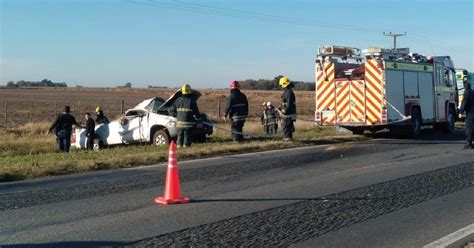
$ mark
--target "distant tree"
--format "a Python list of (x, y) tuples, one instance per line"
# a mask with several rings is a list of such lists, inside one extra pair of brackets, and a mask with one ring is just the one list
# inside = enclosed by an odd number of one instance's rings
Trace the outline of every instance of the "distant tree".
[(17, 87), (17, 86), (14, 81), (10, 81), (6, 83), (8, 84), (5, 86), (9, 88), (13, 88)]
[[(242, 90), (276, 90), (280, 89), (279, 85), (279, 81), (281, 77), (284, 77), (281, 75), (277, 75), (273, 80), (261, 79), (255, 80), (251, 79), (243, 80), (239, 81)], [(295, 86), (294, 90), (309, 91), (314, 90), (314, 85), (316, 85), (312, 82), (308, 82), (292, 81), (292, 82)]]
[(67, 84), (64, 82), (59, 83), (55, 83), (50, 80), (46, 79), (43, 79), (43, 80), (35, 82), (36, 81), (28, 81), (22, 80), (18, 81), (15, 83), (12, 81), (8, 82), (9, 87), (54, 87), (67, 87)]
[(124, 86), (126, 88), (132, 88), (132, 83), (131, 82), (127, 82)]

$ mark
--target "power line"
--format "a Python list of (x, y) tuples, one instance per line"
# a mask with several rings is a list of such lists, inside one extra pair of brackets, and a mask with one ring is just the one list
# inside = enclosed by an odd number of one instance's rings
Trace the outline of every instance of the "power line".
[(181, 10), (199, 13), (228, 17), (233, 17), (241, 19), (274, 23), (276, 22), (284, 24), (296, 25), (300, 26), (315, 27), (331, 29), (337, 29), (353, 31), (378, 33), (380, 31), (368, 29), (364, 27), (340, 24), (332, 24), (321, 22), (316, 23), (313, 21), (304, 19), (280, 16), (248, 11), (216, 7), (213, 7), (201, 4), (178, 2), (167, 2), (152, 0), (145, 1), (133, 0), (129, 0), (130, 3), (137, 4)]
[[(160, 7), (198, 13), (203, 14), (235, 18), (262, 22), (267, 23), (278, 23), (283, 24), (316, 28), (334, 29), (358, 32), (375, 33), (380, 33), (381, 31), (360, 26), (343, 24), (329, 23), (324, 22), (292, 17), (275, 15), (251, 11), (210, 6), (202, 4), (179, 1), (168, 2), (155, 0), (127, 0), (128, 2), (139, 5), (145, 5), (155, 7)], [(417, 36), (422, 39), (430, 40), (434, 43), (436, 43), (441, 46), (455, 50), (460, 49), (466, 49), (460, 46), (450, 45), (443, 42), (419, 35), (413, 34), (410, 35)], [(404, 34), (391, 34), (393, 33), (385, 34), (385, 31), (383, 36), (392, 36), (394, 39), (394, 47), (396, 47), (396, 39), (397, 37), (406, 35), (406, 31)]]

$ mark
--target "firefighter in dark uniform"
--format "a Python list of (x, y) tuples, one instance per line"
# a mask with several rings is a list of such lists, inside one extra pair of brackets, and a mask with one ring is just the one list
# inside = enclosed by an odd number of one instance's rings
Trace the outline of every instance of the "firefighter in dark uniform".
[(261, 117), (261, 122), (263, 126), (264, 124), (264, 130), (266, 134), (273, 135), (277, 133), (278, 126), (279, 114), (275, 107), (274, 107), (270, 101), (266, 102), (264, 102), (265, 109), (264, 110)]
[(294, 124), (296, 120), (296, 102), (295, 95), (292, 89), (294, 86), (287, 77), (283, 76), (285, 77), (280, 78), (279, 83), (280, 87), (284, 89), (284, 92), (281, 98), (282, 103), (280, 108), (282, 123), (283, 136), (283, 140), (287, 141), (291, 141), (293, 138), (293, 132), (295, 131)]
[(241, 92), (239, 83), (237, 81), (233, 81), (230, 85), (231, 90), (230, 91), (230, 95), (227, 99), (226, 105), (224, 111), (225, 115), (224, 119), (231, 119), (231, 128), (233, 136), (233, 140), (236, 142), (243, 142), (243, 128), (246, 118), (248, 114), (248, 101), (246, 95)]
[(264, 132), (268, 134), (269, 133), (268, 126), (266, 123), (267, 123), (267, 112), (266, 114), (267, 108), (267, 103), (266, 101), (262, 103), (263, 109), (261, 116), (261, 124), (263, 127)]
[(473, 138), (474, 118), (474, 91), (472, 90), (468, 80), (464, 80), (464, 86), (465, 92), (464, 90), (463, 98), (460, 109), (460, 115), (465, 112), (466, 114), (465, 122), (466, 132), (466, 139), (467, 143), (464, 147), (464, 149), (470, 148), (474, 148), (474, 144), (472, 143), (474, 136)]
[(265, 112), (266, 120), (266, 125), (268, 126), (267, 130), (267, 134), (274, 135), (277, 133), (278, 126), (279, 114), (275, 107), (274, 107), (270, 101), (268, 101), (266, 105), (267, 105), (267, 108)]
[(177, 98), (169, 109), (170, 115), (176, 116), (177, 120), (176, 126), (178, 132), (177, 143), (177, 147), (187, 147), (191, 146), (192, 140), (191, 131), (194, 126), (196, 121), (200, 115), (197, 104), (195, 99), (192, 95), (192, 91), (190, 85), (186, 84), (182, 86), (181, 91), (182, 95), (178, 99)]
[(104, 115), (103, 110), (98, 106), (96, 109), (96, 118), (95, 122), (98, 124), (108, 124), (109, 122), (108, 118)]
[(87, 112), (86, 114), (85, 112), (86, 126), (86, 149), (91, 150), (93, 149), (95, 132), (95, 123), (89, 112)]
[(76, 126), (80, 127), (76, 121), (75, 117), (70, 114), (70, 107), (66, 105), (63, 114), (59, 114), (49, 129), (48, 132), (49, 134), (54, 128), (57, 132), (58, 141), (59, 147), (59, 151), (64, 152), (69, 152), (70, 146), (70, 139), (72, 132), (72, 125), (76, 125)]

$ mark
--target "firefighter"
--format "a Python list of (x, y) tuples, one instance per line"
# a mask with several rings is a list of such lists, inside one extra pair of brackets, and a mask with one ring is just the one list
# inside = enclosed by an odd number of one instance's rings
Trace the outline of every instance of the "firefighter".
[(70, 148), (70, 139), (72, 132), (72, 125), (74, 125), (80, 127), (80, 126), (76, 121), (75, 117), (70, 114), (70, 108), (69, 106), (65, 106), (63, 114), (59, 114), (48, 130), (48, 134), (49, 132), (50, 134), (53, 129), (57, 130), (57, 134), (59, 147), (59, 151), (62, 152), (69, 152)]
[(279, 86), (284, 89), (283, 95), (281, 97), (281, 101), (282, 101), (280, 109), (282, 121), (282, 126), (284, 138), (283, 140), (287, 141), (291, 141), (293, 138), (293, 133), (295, 130), (294, 125), (294, 121), (296, 121), (296, 102), (295, 95), (292, 89), (294, 86), (286, 76), (282, 76), (279, 81)]
[(468, 81), (464, 80), (464, 89), (463, 99), (461, 104), (459, 118), (465, 111), (466, 115), (465, 121), (466, 131), (466, 139), (467, 143), (464, 147), (464, 149), (470, 148), (474, 148), (474, 144), (472, 143), (474, 136), (473, 138), (474, 118), (474, 91), (472, 91), (471, 87)]
[(248, 114), (248, 103), (246, 95), (241, 92), (239, 83), (237, 81), (233, 81), (230, 85), (230, 89), (231, 88), (229, 97), (227, 99), (226, 105), (224, 111), (225, 114), (224, 119), (231, 119), (231, 128), (234, 142), (239, 142), (239, 143), (243, 142), (243, 128), (246, 118)]
[(264, 132), (268, 134), (268, 125), (266, 124), (267, 120), (267, 114), (266, 116), (267, 112), (266, 114), (267, 108), (267, 103), (265, 100), (262, 104), (263, 110), (261, 116), (261, 124), (263, 127)]
[(177, 120), (176, 126), (178, 132), (177, 143), (177, 147), (190, 147), (192, 142), (191, 131), (195, 124), (195, 122), (198, 118), (200, 116), (197, 104), (195, 99), (192, 95), (192, 91), (190, 85), (184, 84), (181, 88), (181, 95), (178, 99), (177, 98), (169, 109), (170, 115), (176, 116)]
[(275, 107), (274, 107), (270, 101), (269, 100), (266, 104), (267, 109), (266, 110), (266, 116), (267, 134), (274, 135), (277, 133), (278, 126), (279, 114)]
[(95, 123), (89, 112), (87, 112), (86, 114), (85, 112), (86, 128), (86, 149), (91, 150), (93, 149), (95, 132)]
[(108, 124), (109, 122), (108, 118), (104, 115), (103, 110), (98, 106), (96, 109), (96, 118), (95, 122), (98, 124)]

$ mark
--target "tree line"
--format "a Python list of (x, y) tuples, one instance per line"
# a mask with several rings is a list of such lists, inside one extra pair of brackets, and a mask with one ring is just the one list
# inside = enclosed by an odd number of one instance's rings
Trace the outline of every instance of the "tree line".
[[(239, 81), (240, 87), (241, 89), (246, 90), (279, 90), (280, 88), (279, 83), (279, 79), (284, 76), (280, 75), (271, 80), (267, 79), (260, 79), (256, 80), (252, 79), (243, 80)], [(314, 82), (292, 81), (291, 82), (295, 85), (294, 90), (303, 91), (313, 91), (315, 88), (315, 84)]]
[[(284, 76), (280, 75), (273, 79), (260, 79), (256, 80), (254, 79), (240, 80), (239, 83), (241, 89), (246, 90), (280, 90), (279, 79)], [(50, 81), (52, 80), (44, 79), (40, 81), (28, 81), (22, 80), (15, 82), (10, 80), (5, 87), (11, 88), (34, 87), (68, 87), (65, 82), (57, 83)], [(313, 91), (315, 88), (315, 82), (291, 81), (295, 85), (294, 90), (301, 91)], [(121, 86), (115, 86), (118, 88), (132, 88), (132, 83), (128, 81), (125, 85)], [(148, 85), (148, 88), (155, 88), (155, 86)], [(84, 86), (77, 85), (76, 88), (81, 88)], [(168, 88), (166, 87), (156, 87), (159, 88)]]
[(64, 82), (57, 83), (53, 82), (52, 81), (47, 79), (44, 79), (40, 81), (29, 81), (21, 80), (16, 82), (12, 81), (9, 81), (6, 86), (7, 87), (12, 88), (31, 87), (68, 87), (66, 83)]

